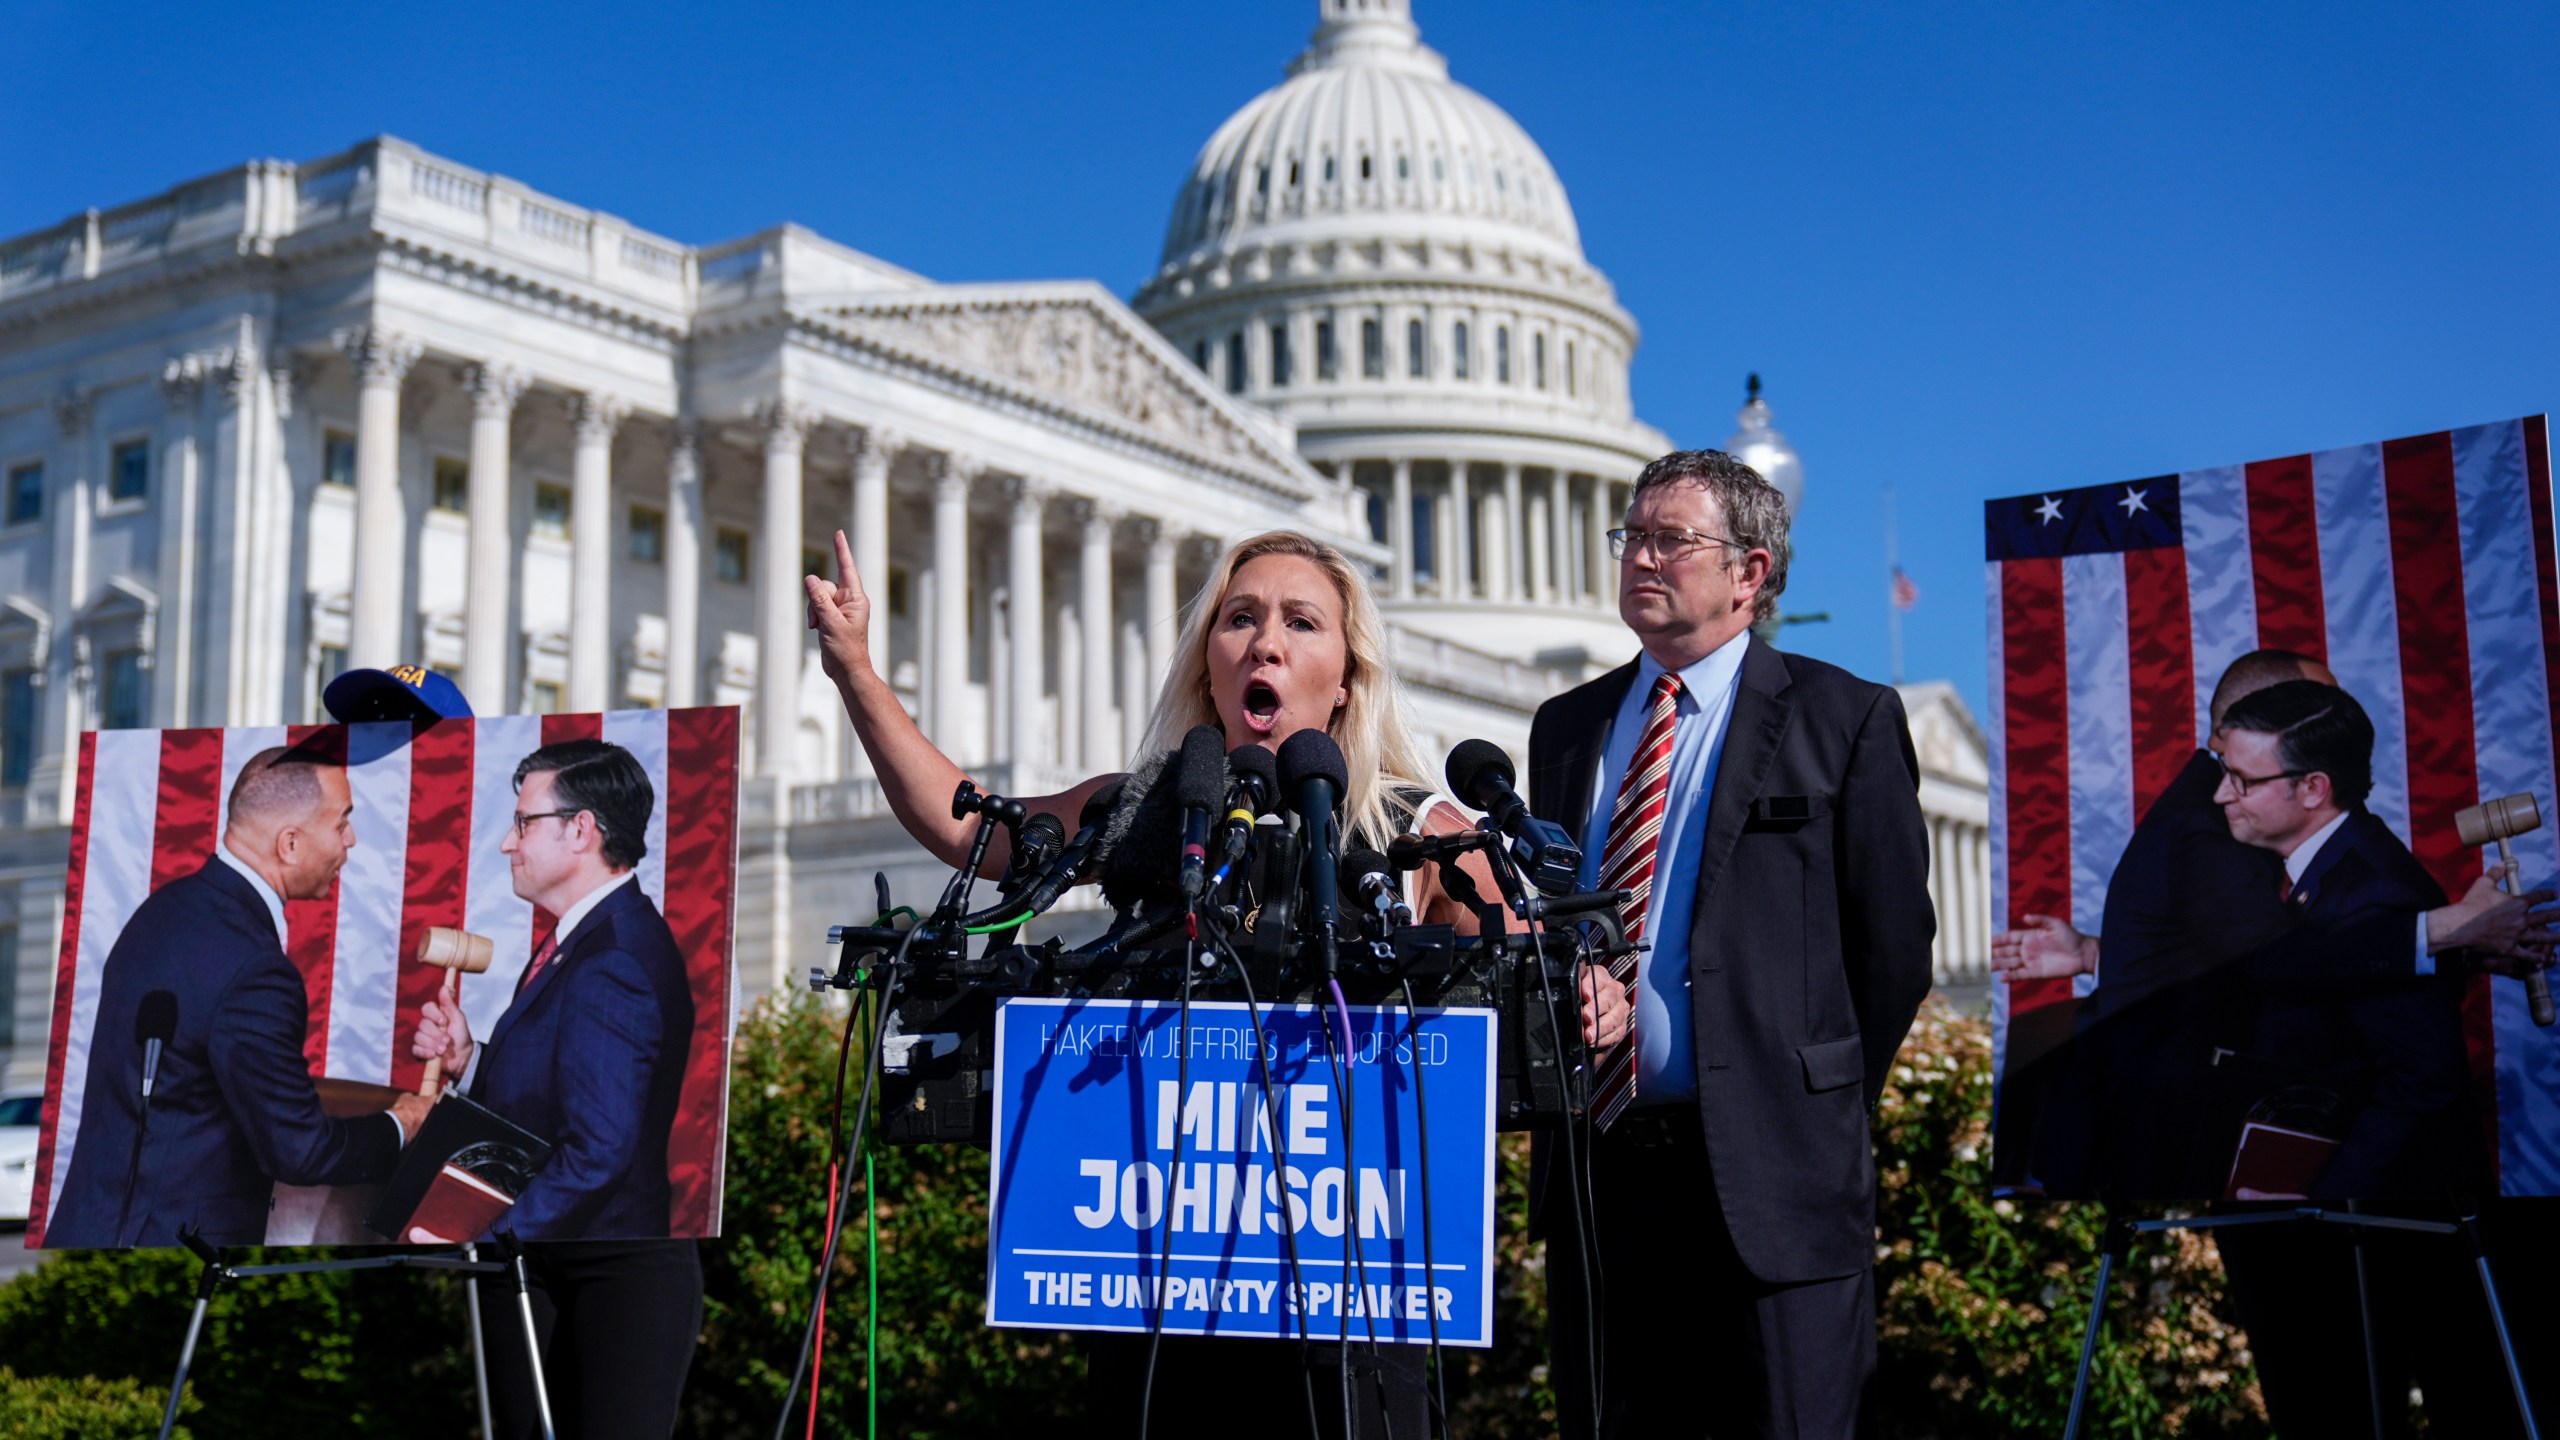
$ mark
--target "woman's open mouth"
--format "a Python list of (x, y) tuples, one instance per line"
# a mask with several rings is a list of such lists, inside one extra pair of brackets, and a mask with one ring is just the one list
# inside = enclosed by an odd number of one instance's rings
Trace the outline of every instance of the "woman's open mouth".
[(1257, 734), (1268, 734), (1275, 728), (1281, 703), (1275, 689), (1267, 683), (1256, 681), (1248, 684), (1242, 696), (1245, 723)]

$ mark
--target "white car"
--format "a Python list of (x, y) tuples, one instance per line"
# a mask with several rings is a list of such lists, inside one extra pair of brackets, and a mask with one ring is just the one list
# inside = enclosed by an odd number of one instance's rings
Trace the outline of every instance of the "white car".
[(24, 1224), (29, 1218), (37, 1153), (43, 1095), (39, 1090), (0, 1095), (0, 1223)]

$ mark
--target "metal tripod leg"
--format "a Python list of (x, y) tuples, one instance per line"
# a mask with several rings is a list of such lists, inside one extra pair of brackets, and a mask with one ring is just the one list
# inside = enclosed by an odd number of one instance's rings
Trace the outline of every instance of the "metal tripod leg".
[(2476, 1215), (2465, 1215), (2462, 1227), (2472, 1246), (2474, 1260), (2515, 1401), (2523, 1433), (2530, 1440), (2539, 1440), (2539, 1432), (2495, 1283)]
[[(495, 1433), (490, 1399), (485, 1340), (479, 1301), (481, 1287), (474, 1278), (466, 1277), (466, 1297), (470, 1302), (465, 1306), (469, 1319), (476, 1396), (481, 1437), (494, 1437)], [(468, 1261), (478, 1262), (477, 1244), (465, 1243), (461, 1249)]]
[(191, 1230), (181, 1230), (180, 1239), (204, 1261), (198, 1284), (197, 1295), (168, 1396), (157, 1440), (170, 1440), (183, 1395), (187, 1377), (211, 1300), (228, 1273), (220, 1251), (207, 1245)]
[[(2363, 1357), (2374, 1440), (2388, 1440), (2369, 1285), (2364, 1226), (2351, 1228), (2351, 1241), (2363, 1350)], [(2359, 1213), (2357, 1202), (2349, 1201), (2346, 1208), (2350, 1216)]]
[(521, 1248), (510, 1239), (503, 1243), (516, 1284), (528, 1366), (532, 1382), (542, 1440), (557, 1440), (544, 1372), (543, 1356), (530, 1297), (529, 1277)]
[(2111, 1216), (2103, 1236), (2100, 1263), (2095, 1281), (2063, 1440), (2077, 1440), (2087, 1404), (2091, 1372), (2102, 1325), (2104, 1303), (2115, 1266), (2128, 1256), (2134, 1232), (2131, 1222)]

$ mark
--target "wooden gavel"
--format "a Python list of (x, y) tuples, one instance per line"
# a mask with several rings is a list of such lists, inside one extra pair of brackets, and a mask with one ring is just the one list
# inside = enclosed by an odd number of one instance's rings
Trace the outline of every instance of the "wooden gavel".
[[(2536, 799), (2531, 793), (2517, 793), (2460, 810), (2454, 817), (2460, 840), (2465, 846), (2486, 846), (2494, 843), (2507, 875), (2502, 887), (2511, 895), (2519, 892), (2509, 838), (2539, 829), (2542, 823)], [(2536, 1026), (2549, 1027), (2560, 1017), (2546, 973), (2537, 969), (2525, 977), (2531, 1016)]]
[[(430, 927), (424, 932), (415, 957), (418, 963), (443, 969), (446, 973), (441, 999), (449, 1015), (458, 1014), (458, 982), (461, 973), (485, 973), (490, 967), (495, 948), (490, 938), (451, 927)], [(418, 1094), (433, 1099), (441, 1093), (442, 1055), (427, 1059)]]

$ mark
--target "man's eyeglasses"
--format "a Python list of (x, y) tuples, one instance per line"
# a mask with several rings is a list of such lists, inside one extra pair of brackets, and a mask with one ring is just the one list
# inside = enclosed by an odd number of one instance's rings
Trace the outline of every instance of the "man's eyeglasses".
[(513, 824), (517, 839), (521, 841), (525, 836), (528, 826), (535, 821), (552, 818), (571, 819), (586, 812), (581, 809), (563, 809), (549, 812), (518, 813), (513, 816)]
[(1748, 549), (1735, 541), (1683, 528), (1646, 531), (1615, 528), (1605, 532), (1612, 557), (1623, 560), (1634, 552), (1650, 547), (1658, 563), (1668, 563), (1688, 558), (1706, 545), (1713, 544), (1740, 550)]
[(2316, 772), (2308, 770), (2289, 770), (2254, 776), (2246, 774), (2233, 768), (2221, 751), (2212, 751), (2212, 757), (2221, 768), (2223, 776), (2231, 782), (2237, 795), (2244, 797), (2249, 794), (2253, 786), (2270, 783), (2279, 780), (2298, 780)]

